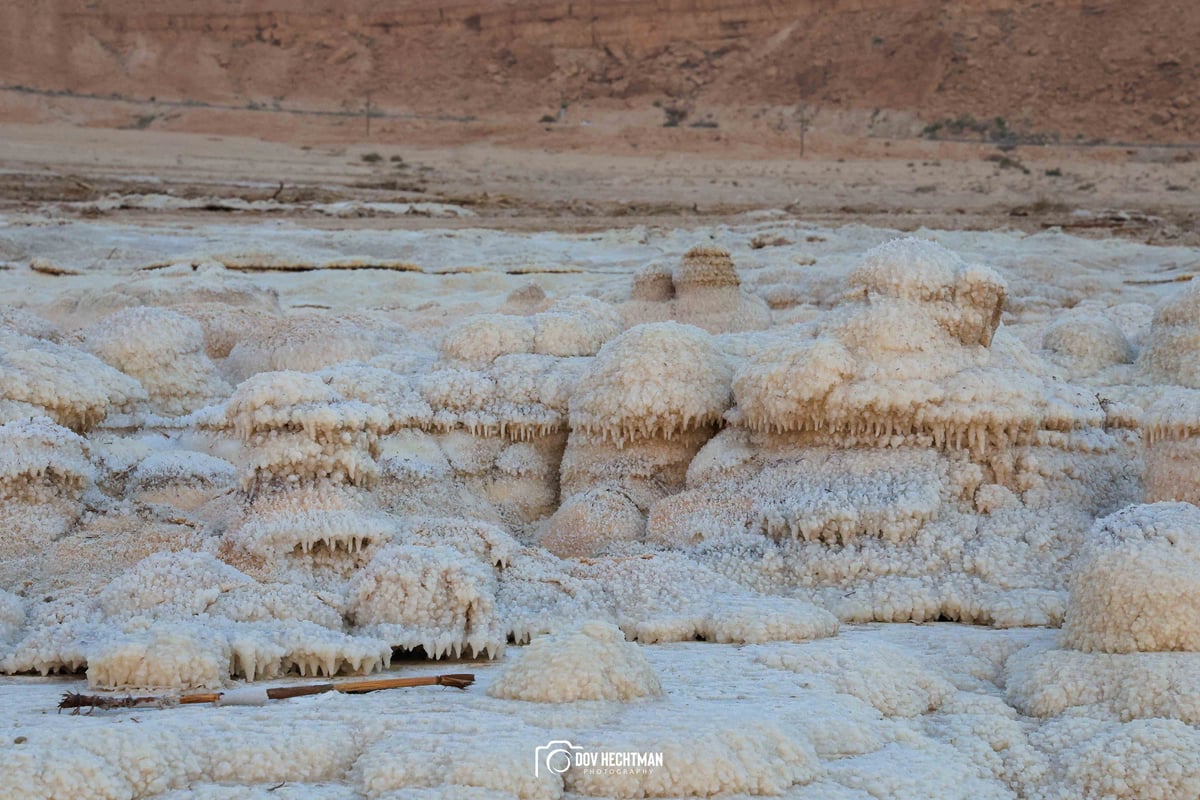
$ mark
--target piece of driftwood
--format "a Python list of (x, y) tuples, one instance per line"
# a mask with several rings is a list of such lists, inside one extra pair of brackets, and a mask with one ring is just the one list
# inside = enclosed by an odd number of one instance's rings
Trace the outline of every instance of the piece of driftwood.
[(266, 688), (248, 687), (227, 691), (197, 693), (184, 695), (138, 696), (129, 695), (123, 696), (89, 695), (69, 691), (63, 695), (58, 706), (60, 712), (64, 709), (72, 709), (72, 714), (79, 714), (81, 709), (88, 709), (88, 714), (98, 708), (103, 710), (125, 708), (166, 707), (174, 705), (202, 704), (225, 705), (262, 705), (268, 700), (278, 700), (324, 693), (332, 691), (354, 694), (397, 688), (423, 686), (442, 686), (465, 689), (474, 683), (474, 674), (445, 674), (429, 676), (409, 677), (391, 677), (318, 683), (310, 683)]

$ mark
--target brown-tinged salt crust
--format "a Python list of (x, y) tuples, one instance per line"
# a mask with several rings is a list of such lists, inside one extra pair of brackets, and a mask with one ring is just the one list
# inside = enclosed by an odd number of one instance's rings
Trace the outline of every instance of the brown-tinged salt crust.
[[(85, 672), (88, 684), (0, 678), (0, 701), (10, 716), (0, 740), (0, 784), (12, 798), (393, 798), (777, 796), (817, 800), (949, 797), (1027, 799), (1193, 797), (1200, 782), (1196, 535), (1195, 410), (1189, 369), (1196, 289), (1121, 284), (1119, 276), (1184, 254), (1062, 237), (929, 233), (901, 240), (869, 230), (783, 232), (802, 245), (749, 250), (762, 225), (698, 232), (609, 232), (546, 250), (538, 235), (501, 243), (497, 264), (555, 263), (557, 275), (375, 273), (236, 274), (171, 244), (154, 260), (179, 262), (83, 293), (69, 281), (105, 282), (63, 251), (45, 255), (81, 274), (56, 276), (0, 319), (0, 672)], [(465, 694), (438, 689), (296, 699), (260, 708), (158, 708), (47, 717), (62, 689), (171, 692), (387, 670), (396, 650), (411, 658), (475, 658), (470, 664), (421, 664), (419, 673), (475, 671), (480, 684)], [(533, 770), (538, 746), (565, 740), (585, 750), (662, 752), (664, 765), (638, 773)], [(392, 260), (420, 241), (434, 273), (474, 262), (489, 233), (407, 234)]]
[(647, 323), (673, 320), (697, 326), (713, 334), (766, 329), (771, 323), (771, 312), (761, 297), (742, 291), (740, 279), (729, 251), (719, 247), (693, 247), (682, 258), (678, 266), (671, 268), (660, 262), (650, 263), (635, 275), (630, 300), (621, 306), (621, 314), (627, 327)]

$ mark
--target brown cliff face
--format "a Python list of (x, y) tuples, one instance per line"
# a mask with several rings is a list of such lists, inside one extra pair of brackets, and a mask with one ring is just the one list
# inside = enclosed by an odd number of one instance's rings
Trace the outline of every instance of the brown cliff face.
[(942, 134), (975, 136), (1011, 133), (1090, 139), (1180, 142), (1200, 138), (1200, 55), (1200, 9), (1187, 0), (1043, 0), (742, 0), (449, 0), (442, 2), (359, 0), (30, 0), (0, 6), (0, 79), (6, 86), (107, 96), (335, 110), (361, 109), (369, 93), (373, 105), (389, 112), (486, 118), (554, 113), (561, 103), (610, 102), (643, 109), (655, 102), (689, 119), (806, 103), (815, 107), (909, 112), (927, 123), (956, 119)]

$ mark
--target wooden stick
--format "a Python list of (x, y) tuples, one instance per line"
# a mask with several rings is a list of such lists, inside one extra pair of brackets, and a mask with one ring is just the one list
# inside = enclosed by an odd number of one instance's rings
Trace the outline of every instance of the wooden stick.
[[(442, 686), (465, 689), (474, 683), (474, 674), (444, 674), (431, 676), (379, 678), (360, 680), (302, 684), (291, 686), (273, 687), (263, 690), (263, 698), (274, 700), (286, 699), (335, 691), (341, 693), (356, 694), (396, 688), (424, 686)], [(205, 692), (179, 696), (128, 696), (122, 697), (84, 694), (69, 692), (63, 695), (58, 706), (59, 711), (70, 708), (73, 714), (80, 714), (80, 709), (87, 708), (89, 713), (95, 709), (132, 708), (152, 706), (164, 707), (175, 704), (220, 704), (225, 692)]]

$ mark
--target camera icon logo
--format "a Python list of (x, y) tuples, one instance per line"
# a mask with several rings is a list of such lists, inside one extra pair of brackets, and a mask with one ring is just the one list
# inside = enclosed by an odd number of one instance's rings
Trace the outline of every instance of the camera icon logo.
[(583, 751), (583, 747), (574, 745), (570, 742), (565, 740), (556, 740), (535, 748), (535, 776), (539, 776), (542, 768), (553, 774), (562, 774), (575, 762), (575, 753)]

